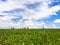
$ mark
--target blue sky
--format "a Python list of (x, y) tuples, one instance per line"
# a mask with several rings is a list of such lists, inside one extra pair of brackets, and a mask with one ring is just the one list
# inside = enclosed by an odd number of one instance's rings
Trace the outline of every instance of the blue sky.
[(12, 28), (10, 27), (19, 28), (28, 28), (26, 27), (33, 28), (43, 28), (41, 27), (50, 28), (60, 28), (60, 1), (58, 0), (0, 0), (0, 28)]

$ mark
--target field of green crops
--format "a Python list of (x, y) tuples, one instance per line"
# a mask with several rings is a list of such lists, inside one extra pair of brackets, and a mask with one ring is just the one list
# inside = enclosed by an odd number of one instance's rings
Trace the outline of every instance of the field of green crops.
[(0, 29), (0, 45), (60, 45), (60, 29)]

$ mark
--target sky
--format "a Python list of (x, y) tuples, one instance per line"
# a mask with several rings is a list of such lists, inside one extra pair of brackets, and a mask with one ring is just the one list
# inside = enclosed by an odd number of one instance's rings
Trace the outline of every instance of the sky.
[(0, 0), (0, 28), (13, 28), (11, 27), (18, 28), (44, 28), (42, 27), (47, 28), (60, 28), (60, 0)]

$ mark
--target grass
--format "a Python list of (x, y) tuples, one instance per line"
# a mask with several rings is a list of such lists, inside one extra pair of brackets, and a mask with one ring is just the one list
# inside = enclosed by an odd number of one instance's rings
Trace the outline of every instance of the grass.
[(0, 45), (60, 45), (60, 29), (0, 29)]

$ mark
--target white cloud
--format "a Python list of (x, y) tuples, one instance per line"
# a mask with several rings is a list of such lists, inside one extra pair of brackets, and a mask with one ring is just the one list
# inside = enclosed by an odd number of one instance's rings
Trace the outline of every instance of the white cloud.
[(24, 6), (22, 2), (18, 0), (13, 1), (15, 0), (8, 0), (8, 1), (4, 3), (5, 2), (0, 2), (0, 12), (3, 11), (7, 11), (12, 10), (18, 8), (24, 8)]
[[(18, 13), (21, 14), (21, 16), (23, 16), (24, 19), (40, 19), (45, 17), (49, 17), (53, 15), (56, 15), (56, 12), (60, 10), (60, 6), (59, 5), (57, 5), (51, 8), (50, 9), (48, 5), (49, 3), (47, 3), (47, 0), (45, 1), (43, 0), (39, 2), (42, 2), (41, 5), (36, 10), (33, 10), (33, 9), (29, 9), (25, 7), (26, 10), (25, 10), (25, 12), (22, 12), (22, 13)], [(26, 1), (27, 4), (29, 1)], [(32, 1), (32, 2), (36, 2), (36, 1)], [(30, 0), (31, 1), (31, 0)], [(39, 1), (39, 0), (38, 1)], [(49, 2), (49, 1), (48, 1)], [(30, 3), (31, 3), (31, 2)]]
[(59, 28), (55, 25), (57, 24), (52, 23), (52, 24), (45, 25), (47, 24), (45, 24), (44, 28)]
[(22, 14), (24, 18), (33, 19), (40, 19), (45, 17), (49, 17), (55, 14), (56, 16), (56, 12), (60, 10), (60, 6), (58, 5), (51, 8), (48, 8), (48, 6), (43, 4), (44, 5), (40, 6), (37, 10), (39, 11), (31, 10), (32, 9), (27, 9), (27, 11)]
[[(34, 27), (32, 28), (39, 27), (43, 27), (44, 24), (46, 28), (47, 27), (49, 26), (46, 26), (44, 22), (39, 22), (41, 23), (35, 22), (34, 23), (33, 19), (37, 20), (43, 18), (49, 17), (53, 15), (53, 14), (56, 15), (56, 12), (60, 10), (60, 6), (58, 5), (57, 5), (53, 7), (49, 8), (48, 4), (49, 5), (50, 2), (51, 4), (52, 0), (9, 0), (6, 2), (0, 2), (0, 16), (1, 14), (5, 16), (4, 17), (0, 17), (0, 26), (3, 27), (12, 27), (12, 26), (16, 28), (25, 27), (32, 27), (30, 28)], [(26, 10), (23, 12), (18, 12), (20, 13), (15, 12), (13, 15), (12, 13), (10, 17), (10, 14), (4, 13), (1, 12), (4, 11), (8, 11), (16, 9), (16, 8), (20, 8), (21, 10), (21, 8)], [(33, 3), (34, 4), (36, 2), (40, 2), (41, 3), (39, 7), (38, 8), (34, 10), (35, 9), (28, 9), (25, 4), (32, 4)], [(10, 20), (17, 17), (13, 16), (14, 15), (16, 14), (18, 17), (19, 15), (23, 17), (22, 21), (19, 21), (18, 23), (14, 23)], [(23, 19), (27, 19), (28, 21), (23, 22)], [(60, 22), (58, 21), (53, 21), (56, 22)]]
[(54, 19), (54, 23), (60, 23), (60, 19), (56, 19), (55, 21)]

